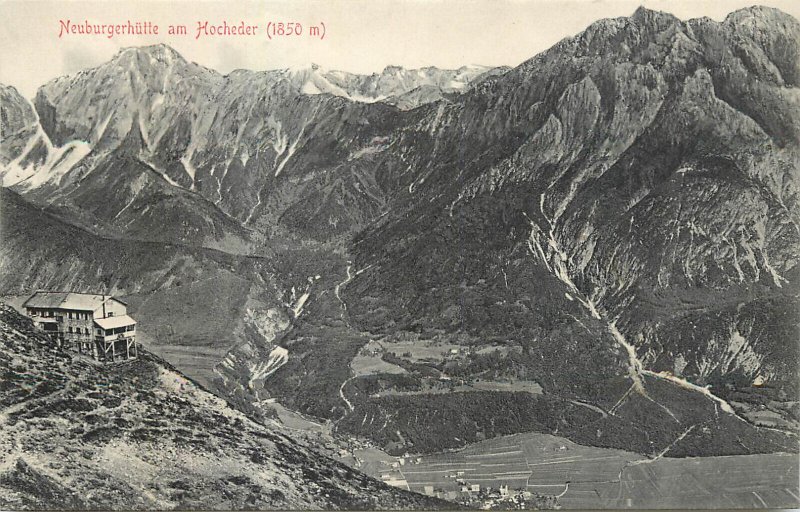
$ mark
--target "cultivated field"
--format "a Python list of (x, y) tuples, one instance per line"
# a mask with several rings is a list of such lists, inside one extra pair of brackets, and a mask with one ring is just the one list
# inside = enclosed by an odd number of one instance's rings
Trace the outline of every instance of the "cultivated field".
[(388, 390), (373, 394), (372, 397), (396, 396), (439, 394), (466, 392), (483, 391), (524, 392), (535, 394), (542, 394), (542, 388), (537, 382), (520, 380), (511, 382), (491, 381), (484, 381), (470, 382), (465, 384), (451, 385), (445, 385), (440, 382), (433, 385), (436, 387), (427, 387), (418, 391), (406, 391)]
[(460, 489), (460, 481), (481, 486), (523, 488), (539, 494), (560, 495), (559, 501), (563, 508), (695, 508), (699, 507), (746, 508), (791, 508), (800, 505), (798, 494), (798, 456), (793, 454), (777, 454), (679, 459), (663, 458), (652, 461), (640, 455), (624, 451), (581, 446), (559, 437), (544, 434), (524, 433), (477, 443), (457, 452), (442, 453), (423, 457), (419, 464), (407, 463), (401, 470), (411, 489), (421, 492), (427, 484), (447, 491)]
[[(464, 347), (457, 345), (439, 341), (419, 339), (420, 340), (409, 340), (397, 341), (383, 340), (382, 344), (387, 352), (391, 352), (398, 356), (412, 362), (418, 363), (434, 361), (438, 362), (447, 359), (452, 358), (463, 353)], [(456, 351), (456, 354), (451, 354), (451, 351)]]
[(526, 392), (534, 394), (542, 394), (542, 388), (536, 381), (518, 380), (512, 381), (473, 381), (464, 387), (472, 390), (493, 391), (520, 392)]
[(401, 367), (394, 364), (383, 361), (379, 355), (372, 355), (360, 353), (353, 358), (350, 364), (355, 376), (360, 376), (380, 374), (404, 374), (408, 372)]

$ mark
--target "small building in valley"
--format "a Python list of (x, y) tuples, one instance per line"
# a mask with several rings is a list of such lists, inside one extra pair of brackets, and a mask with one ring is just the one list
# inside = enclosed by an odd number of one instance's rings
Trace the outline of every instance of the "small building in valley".
[(112, 362), (135, 358), (139, 355), (136, 343), (136, 321), (127, 314), (127, 304), (116, 298), (106, 295), (64, 292), (38, 291), (22, 304), (26, 313), (32, 320), (35, 327), (51, 335), (59, 345), (104, 362)]

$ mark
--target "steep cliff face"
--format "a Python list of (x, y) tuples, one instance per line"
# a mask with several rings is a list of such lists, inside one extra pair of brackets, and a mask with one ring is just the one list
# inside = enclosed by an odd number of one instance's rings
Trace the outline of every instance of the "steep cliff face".
[(32, 137), (38, 128), (38, 124), (35, 112), (31, 105), (23, 98), (15, 88), (8, 86), (0, 85), (0, 141), (0, 164), (7, 166), (18, 158), (26, 149), (25, 145)]
[(35, 110), (32, 104), (22, 97), (16, 89), (10, 86), (0, 85), (0, 135), (0, 163), (3, 167), (0, 177), (0, 184), (7, 186), (27, 178), (31, 175), (30, 169), (40, 167), (45, 165), (52, 152), (52, 145), (41, 127)]
[[(43, 86), (35, 102), (41, 126), (34, 134), (51, 152), (86, 143), (77, 165), (5, 166), (4, 183), (90, 231), (120, 238), (168, 240), (260, 256), (272, 278), (244, 263), (225, 268), (231, 276), (256, 282), (238, 306), (237, 339), (248, 340), (217, 360), (223, 394), (247, 390), (247, 400), (270, 394), (307, 413), (340, 421), (340, 428), (368, 435), (397, 451), (459, 446), (468, 440), (532, 428), (567, 433), (575, 440), (657, 453), (680, 436), (685, 454), (772, 450), (792, 445), (792, 435), (756, 429), (750, 422), (792, 430), (800, 419), (797, 402), (800, 211), (798, 200), (800, 149), (800, 24), (775, 9), (753, 7), (733, 13), (721, 23), (706, 19), (682, 21), (668, 14), (639, 9), (631, 17), (602, 20), (512, 70), (498, 74), (470, 68), (451, 72), (388, 70), (371, 78), (313, 69), (219, 74), (187, 62), (165, 46), (124, 50), (108, 64)], [(425, 402), (447, 387), (473, 398), (446, 412), (447, 428), (458, 428), (459, 437), (426, 424)], [(377, 338), (387, 346), (366, 366), (355, 363), (372, 357), (361, 349)], [(496, 424), (485, 412), (537, 419)], [(467, 355), (442, 355), (441, 345), (464, 349)], [(23, 105), (7, 109), (14, 118), (27, 119)], [(745, 440), (741, 447), (724, 434), (732, 429)], [(133, 289), (147, 309), (147, 290)], [(34, 173), (17, 181), (13, 169)], [(404, 112), (403, 101), (424, 103)], [(8, 158), (19, 160), (20, 150), (7, 149)]]

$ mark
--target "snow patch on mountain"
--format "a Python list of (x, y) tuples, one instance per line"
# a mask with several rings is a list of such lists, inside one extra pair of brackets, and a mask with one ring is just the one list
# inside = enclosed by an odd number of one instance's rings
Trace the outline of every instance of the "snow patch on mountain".
[(502, 72), (502, 68), (494, 68), (476, 65), (463, 67), (456, 70), (439, 69), (435, 67), (408, 69), (398, 66), (387, 66), (382, 72), (369, 75), (360, 75), (337, 70), (326, 70), (315, 63), (307, 67), (286, 68), (284, 74), (301, 94), (311, 95), (330, 94), (356, 102), (367, 103), (385, 102), (394, 104), (403, 109), (409, 109), (437, 99), (442, 96), (431, 93), (416, 95), (414, 99), (403, 96), (422, 88), (430, 88), (441, 93), (458, 93), (466, 91), (474, 81), (489, 74)]
[(59, 183), (62, 177), (66, 174), (85, 157), (91, 152), (92, 146), (84, 141), (72, 141), (59, 148), (53, 149), (48, 140), (47, 145), (48, 154), (44, 163), (40, 166), (33, 164), (23, 167), (19, 164), (37, 145), (47, 140), (43, 133), (33, 139), (33, 144), (28, 150), (16, 160), (8, 165), (4, 173), (2, 182), (3, 186), (19, 185), (25, 190), (35, 189), (47, 183)]

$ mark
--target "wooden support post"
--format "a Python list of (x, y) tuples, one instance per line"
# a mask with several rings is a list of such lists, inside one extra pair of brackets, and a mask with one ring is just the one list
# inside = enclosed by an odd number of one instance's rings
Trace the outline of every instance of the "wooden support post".
[(126, 359), (130, 359), (130, 339), (128, 338), (126, 338)]
[(112, 350), (112, 362), (116, 361), (116, 340), (112, 340), (111, 344)]

